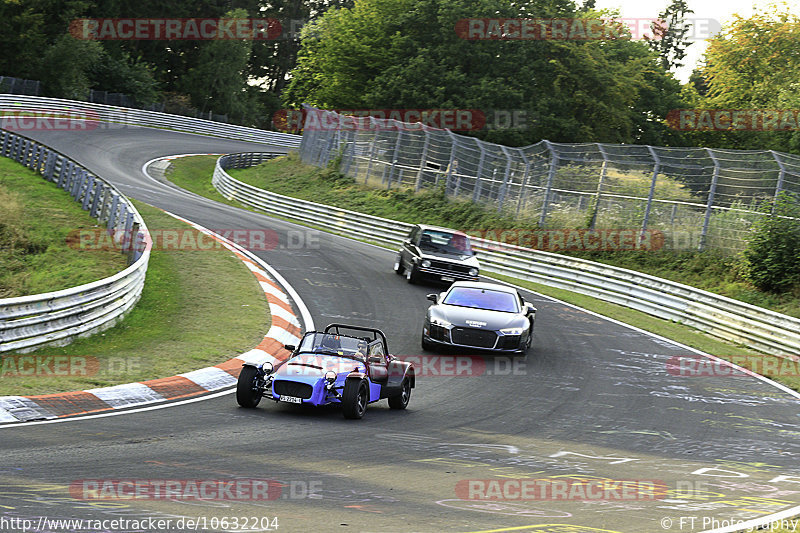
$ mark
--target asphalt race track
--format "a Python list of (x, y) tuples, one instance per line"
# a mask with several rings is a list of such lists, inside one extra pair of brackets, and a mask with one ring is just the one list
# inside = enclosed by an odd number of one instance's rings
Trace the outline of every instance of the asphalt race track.
[[(392, 272), (393, 252), (201, 199), (142, 175), (141, 166), (152, 158), (177, 154), (270, 150), (267, 146), (149, 129), (123, 128), (39, 133), (33, 137), (69, 155), (115, 184), (126, 194), (211, 228), (272, 229), (280, 234), (281, 247), (257, 254), (281, 273), (303, 298), (319, 328), (330, 322), (353, 322), (384, 329), (394, 355), (427, 356), (407, 411), (391, 411), (384, 401), (370, 406), (363, 421), (346, 421), (337, 409), (306, 409), (264, 401), (256, 410), (240, 409), (231, 393), (161, 408), (44, 423), (16, 424), (0, 428), (0, 531), (19, 532), (23, 520), (30, 520), (34, 531), (240, 531), (245, 528), (291, 532), (436, 532), (515, 531), (548, 533), (706, 531), (800, 506), (800, 411), (797, 397), (753, 377), (683, 377), (668, 373), (669, 357), (692, 355), (687, 349), (535, 294), (523, 294), (538, 307), (535, 342), (527, 358), (475, 357), (453, 372), (453, 357), (424, 354), (418, 344), (427, 295), (441, 288), (411, 285)], [(185, 499), (83, 499), (69, 488), (90, 480), (254, 480), (281, 482), (269, 498), (204, 501)], [(567, 497), (522, 499), (513, 489), (522, 477), (569, 483)], [(667, 487), (632, 496), (612, 489), (620, 480)], [(583, 496), (577, 488), (603, 482), (611, 488), (599, 497)], [(168, 527), (146, 522), (111, 523), (115, 520), (171, 519)], [(81, 519), (93, 521), (59, 528), (50, 520)], [(201, 520), (196, 528), (185, 523), (186, 518)], [(479, 501), (480, 495), (502, 498)]]

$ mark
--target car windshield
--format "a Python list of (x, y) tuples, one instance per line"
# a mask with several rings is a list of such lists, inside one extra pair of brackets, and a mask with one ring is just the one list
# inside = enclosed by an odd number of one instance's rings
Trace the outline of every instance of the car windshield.
[(346, 356), (364, 360), (367, 348), (367, 341), (351, 336), (320, 333), (315, 333), (304, 336), (298, 351), (304, 353), (317, 353)]
[(464, 287), (453, 287), (444, 298), (443, 303), (445, 304), (473, 308), (505, 312), (518, 312), (517, 300), (514, 294), (506, 292), (482, 288)]
[(473, 255), (468, 236), (460, 232), (451, 232), (435, 230), (424, 230), (420, 237), (420, 249), (424, 251), (431, 251), (461, 255)]

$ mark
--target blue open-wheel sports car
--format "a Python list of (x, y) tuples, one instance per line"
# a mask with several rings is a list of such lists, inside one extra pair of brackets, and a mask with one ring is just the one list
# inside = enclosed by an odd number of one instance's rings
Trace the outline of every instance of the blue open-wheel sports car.
[(255, 408), (263, 396), (278, 402), (308, 405), (340, 404), (345, 418), (362, 419), (368, 404), (387, 398), (390, 409), (403, 409), (407, 407), (415, 383), (414, 366), (409, 362), (402, 361), (388, 353), (386, 336), (378, 329), (341, 324), (330, 324), (322, 332), (314, 331), (306, 333), (298, 346), (284, 346), (293, 353), (286, 361), (274, 366), (270, 363), (244, 363), (238, 379), (236, 395), (238, 404), (243, 407)]

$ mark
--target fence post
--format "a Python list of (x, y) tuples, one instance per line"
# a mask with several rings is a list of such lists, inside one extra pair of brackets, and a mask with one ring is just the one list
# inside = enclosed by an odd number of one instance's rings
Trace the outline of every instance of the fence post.
[[(372, 163), (375, 157), (375, 153), (377, 149), (377, 140), (379, 133), (377, 127), (370, 146), (368, 161), (366, 173), (364, 180), (365, 185), (368, 181), (371, 171)], [(368, 122), (371, 127), (373, 120), (374, 120), (372, 116), (368, 116)]]
[(643, 219), (641, 232), (639, 238), (639, 242), (637, 245), (641, 242), (647, 229), (648, 221), (656, 186), (657, 178), (660, 168), (660, 159), (652, 146), (648, 145), (647, 147), (654, 161), (654, 166), (652, 178), (644, 214)]
[(597, 146), (603, 158), (603, 162), (597, 188), (593, 211), (590, 224), (589, 229), (594, 230), (596, 225), (597, 216), (600, 208), (600, 201), (602, 192), (602, 188), (606, 173), (608, 162), (608, 158), (604, 149), (600, 143), (596, 143)]
[(783, 187), (785, 176), (785, 166), (783, 162), (778, 155), (774, 150), (769, 150), (778, 165), (780, 170), (774, 196), (774, 200), (772, 208), (772, 215), (775, 212), (776, 204)]
[(542, 209), (539, 222), (539, 227), (543, 228), (545, 225), (552, 187), (556, 172), (556, 168), (558, 163), (558, 153), (550, 142), (546, 140), (543, 140), (551, 154), (550, 168), (549, 168)]
[(425, 126), (423, 125), (421, 130), (425, 136), (424, 140), (422, 153), (420, 159), (420, 166), (419, 170), (417, 174), (415, 185), (415, 192), (418, 192), (420, 190), (424, 172), (425, 167), (427, 160), (427, 155), (429, 146), (430, 138), (430, 134), (425, 130)]
[(94, 176), (89, 176), (85, 194), (83, 199), (82, 206), (82, 210), (88, 210), (90, 202), (92, 199), (92, 193), (94, 192), (96, 180)]
[(498, 196), (498, 213), (502, 212), (502, 209), (507, 191), (510, 176), (512, 160), (511, 156), (506, 146), (501, 145), (502, 150), (507, 159), (506, 167), (505, 168), (503, 182), (502, 182)]
[(518, 216), (525, 202), (526, 196), (526, 183), (529, 178), (530, 166), (530, 161), (529, 159), (522, 149), (518, 149), (522, 159), (525, 166), (522, 177), (520, 181), (520, 186), (519, 193), (517, 201), (516, 213)]
[(473, 196), (472, 201), (476, 203), (478, 202), (480, 197), (481, 191), (481, 175), (483, 170), (483, 166), (485, 161), (485, 150), (481, 141), (476, 138), (473, 138), (480, 151), (478, 167), (476, 174), (476, 180), (473, 189)]
[(44, 175), (47, 181), (54, 182), (55, 175), (54, 177), (55, 166), (57, 158), (57, 154), (51, 151), (52, 150), (47, 150), (45, 167), (44, 171)]
[(706, 148), (705, 149), (714, 164), (714, 170), (710, 187), (704, 220), (701, 232), (698, 250), (703, 252), (706, 247), (707, 236), (715, 193), (719, 174), (720, 166), (719, 161), (714, 157), (713, 153), (710, 149)]
[[(395, 143), (394, 151), (392, 157), (392, 162), (389, 176), (388, 181), (388, 185), (387, 189), (390, 188), (394, 177), (396, 166), (398, 161), (401, 139), (402, 141), (402, 129), (398, 127), (397, 132), (397, 139)], [(398, 179), (399, 183), (402, 181)]]

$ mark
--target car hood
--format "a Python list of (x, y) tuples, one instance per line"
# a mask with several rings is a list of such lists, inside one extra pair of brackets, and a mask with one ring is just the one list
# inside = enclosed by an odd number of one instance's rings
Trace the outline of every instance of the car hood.
[(524, 315), (517, 313), (511, 313), (478, 309), (443, 304), (439, 304), (429, 307), (429, 318), (446, 320), (455, 326), (475, 328), (487, 330), (497, 330), (512, 327), (527, 327), (527, 319)]
[(421, 259), (440, 260), (477, 268), (479, 268), (479, 261), (475, 256), (461, 255), (457, 255), (437, 252), (426, 250), (420, 250)]
[(316, 378), (323, 377), (327, 371), (333, 371), (339, 374), (344, 373), (348, 373), (354, 370), (358, 370), (362, 372), (366, 370), (364, 363), (348, 358), (328, 355), (316, 354), (301, 354), (292, 358), (278, 368), (274, 375), (277, 377), (286, 379), (288, 378), (309, 377)]

